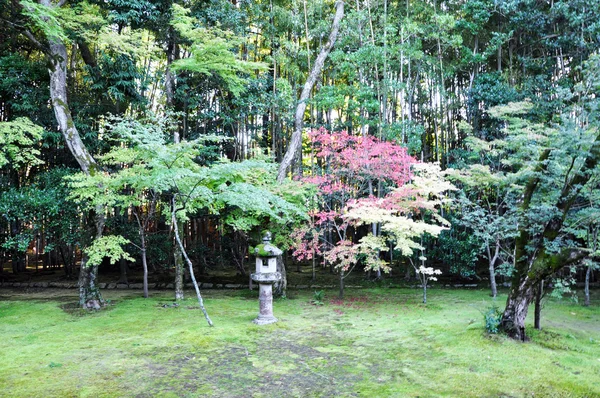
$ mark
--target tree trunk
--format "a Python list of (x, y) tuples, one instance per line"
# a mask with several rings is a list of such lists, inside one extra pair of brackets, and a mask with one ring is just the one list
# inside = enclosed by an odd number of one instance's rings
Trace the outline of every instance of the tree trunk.
[(585, 297), (584, 302), (584, 306), (589, 306), (590, 304), (590, 291), (589, 286), (592, 268), (590, 264), (587, 267), (585, 279), (584, 293)]
[(343, 299), (344, 297), (344, 271), (345, 270), (341, 269), (339, 271), (339, 299)]
[(498, 238), (495, 243), (495, 251), (492, 257), (489, 245), (486, 243), (487, 252), (488, 256), (489, 264), (490, 284), (493, 298), (497, 297), (497, 287), (495, 275), (495, 264), (498, 258), (500, 249), (500, 244)]
[[(97, 171), (97, 164), (81, 140), (79, 133), (73, 121), (71, 112), (68, 105), (67, 90), (67, 71), (66, 67), (67, 55), (66, 45), (59, 39), (55, 37), (48, 39), (49, 72), (50, 80), (50, 94), (51, 102), (58, 125), (68, 148), (85, 174), (92, 175)], [(84, 307), (98, 308), (105, 303), (95, 284), (98, 266), (86, 267), (87, 255), (84, 254), (81, 265), (79, 283), (80, 295), (79, 302)], [(103, 208), (96, 208), (96, 238), (101, 238), (105, 222)], [(46, 6), (52, 7), (50, 0), (42, 0), (41, 3)]]
[[(316, 81), (319, 77), (325, 61), (336, 41), (339, 29), (340, 22), (344, 14), (344, 4), (343, 0), (336, 1), (336, 11), (332, 25), (328, 41), (322, 48), (305, 83), (296, 109), (294, 130), (292, 135), (286, 152), (280, 164), (277, 176), (277, 181), (282, 182), (285, 178), (288, 170), (301, 147), (302, 141), (302, 130), (304, 114), (307, 106), (307, 101)], [(296, 161), (302, 162), (301, 158)]]
[(276, 270), (280, 273), (282, 277), (280, 281), (276, 282), (274, 285), (273, 293), (274, 297), (286, 297), (287, 287), (287, 275), (285, 265), (281, 255), (277, 257), (277, 265)]
[(142, 258), (143, 272), (143, 290), (144, 298), (148, 298), (148, 274), (147, 259), (145, 243), (145, 240), (143, 240), (141, 254)]
[[(96, 284), (98, 269), (98, 265), (87, 266), (88, 255), (84, 253), (81, 262), (79, 281), (79, 304), (82, 308), (95, 309), (99, 309), (106, 304), (100, 293), (100, 291)], [(95, 238), (98, 239), (102, 236), (105, 221), (103, 213), (96, 213), (96, 234)]]
[(544, 281), (542, 280), (539, 284), (537, 289), (536, 290), (535, 306), (534, 315), (534, 328), (538, 330), (541, 330), (541, 304), (542, 298), (544, 294)]
[(175, 273), (175, 300), (184, 300), (184, 293), (183, 289), (184, 285), (184, 264), (183, 259), (182, 252), (175, 239), (174, 253)]
[(530, 303), (532, 302), (535, 292), (534, 288), (531, 284), (529, 277), (525, 277), (519, 285), (513, 287), (508, 297), (505, 309), (502, 317), (501, 324), (502, 329), (506, 332), (509, 337), (522, 341), (525, 341), (525, 321)]
[(127, 265), (126, 260), (122, 258), (121, 260), (120, 258), (119, 264), (120, 272), (119, 283), (124, 284), (128, 284), (127, 273)]
[(494, 262), (490, 261), (489, 264), (490, 281), (492, 296), (493, 298), (497, 297), (497, 285), (495, 275)]
[(176, 215), (175, 198), (172, 198), (172, 213), (171, 217), (174, 230), (175, 239), (180, 250), (183, 256), (189, 267), (190, 276), (195, 289), (197, 294), (199, 305), (209, 326), (214, 326), (204, 306), (203, 300), (197, 283), (193, 269), (193, 265), (186, 253), (185, 249), (180, 238), (178, 228)]

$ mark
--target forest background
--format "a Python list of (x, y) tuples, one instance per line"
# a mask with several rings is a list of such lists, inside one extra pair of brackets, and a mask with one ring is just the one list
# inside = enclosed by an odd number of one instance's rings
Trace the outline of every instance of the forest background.
[(544, 280), (567, 290), (573, 274), (589, 284), (597, 267), (599, 219), (599, 176), (598, 93), (600, 86), (600, 4), (597, 0), (349, 1), (101, 1), (0, 0), (0, 262), (10, 264), (13, 273), (24, 272), (32, 251), (43, 266), (62, 263), (66, 277), (73, 278), (78, 263), (81, 306), (96, 307), (104, 303), (95, 281), (100, 264), (108, 258), (120, 263), (124, 279), (128, 261), (138, 261), (145, 275), (172, 271), (180, 293), (185, 263), (203, 274), (224, 263), (246, 275), (248, 248), (260, 242), (260, 233), (269, 228), (282, 248), (295, 247), (295, 255), (336, 271), (343, 287), (344, 272), (365, 266), (373, 278), (385, 278), (385, 271), (437, 269), (456, 278), (488, 278), (495, 296), (497, 274), (513, 280), (501, 323), (512, 337), (523, 338), (528, 305), (542, 294)]

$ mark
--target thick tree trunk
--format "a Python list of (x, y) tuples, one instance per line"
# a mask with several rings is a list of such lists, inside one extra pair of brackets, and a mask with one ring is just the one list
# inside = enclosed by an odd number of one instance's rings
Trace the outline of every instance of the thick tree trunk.
[(50, 90), (51, 102), (58, 125), (69, 150), (75, 158), (83, 172), (87, 174), (92, 174), (96, 172), (97, 166), (95, 161), (83, 143), (76, 127), (73, 121), (67, 98), (67, 83), (66, 79), (67, 75), (66, 69), (67, 51), (65, 45), (57, 39), (53, 39), (49, 41), (50, 54), (50, 66), (49, 70), (50, 78)]
[[(50, 92), (51, 102), (58, 125), (68, 148), (78, 163), (82, 171), (89, 175), (93, 175), (97, 170), (97, 164), (83, 143), (74, 122), (68, 105), (67, 90), (67, 71), (66, 67), (67, 53), (65, 44), (57, 38), (50, 38), (49, 43), (49, 58)], [(87, 267), (87, 257), (84, 253), (81, 265), (79, 283), (80, 295), (79, 302), (83, 307), (98, 308), (103, 305), (104, 301), (96, 284), (97, 266)], [(96, 208), (96, 238), (101, 238), (105, 221), (102, 208)], [(50, 6), (50, 1), (42, 0), (45, 5)]]
[[(96, 284), (96, 282), (98, 271), (98, 265), (88, 266), (87, 264), (88, 256), (84, 253), (81, 262), (80, 273), (78, 282), (79, 288), (79, 304), (82, 308), (99, 309), (106, 304)], [(99, 239), (102, 235), (104, 227), (105, 221), (103, 213), (96, 213), (96, 234), (95, 238)]]
[[(277, 178), (277, 182), (282, 182), (285, 178), (288, 170), (291, 165), (293, 160), (298, 157), (298, 151), (301, 151), (303, 118), (307, 105), (307, 101), (313, 88), (315, 83), (320, 75), (326, 59), (334, 45), (339, 31), (340, 22), (344, 14), (344, 4), (343, 0), (338, 0), (335, 5), (336, 11), (332, 25), (328, 41), (322, 48), (305, 83), (296, 109), (294, 130), (286, 152), (279, 167)], [(301, 162), (301, 157), (296, 161)]]
[[(531, 242), (534, 238), (530, 236), (527, 223), (522, 223), (516, 243), (515, 252), (516, 263), (512, 286), (501, 321), (501, 329), (511, 337), (523, 341), (525, 340), (525, 320), (529, 305), (533, 300), (537, 286), (543, 280), (554, 273), (560, 268), (580, 260), (588, 254), (583, 251), (566, 249), (560, 253), (548, 254), (545, 249), (546, 242), (552, 242), (558, 237), (568, 213), (582, 188), (594, 174), (589, 171), (594, 170), (600, 159), (600, 133), (596, 138), (581, 168), (565, 178), (566, 182), (555, 204), (555, 208), (561, 216), (552, 218), (545, 226), (540, 236), (535, 237), (538, 243), (532, 258), (530, 254), (531, 250)], [(551, 151), (547, 149), (541, 153), (535, 168), (535, 173), (525, 186), (521, 208), (523, 212), (530, 211), (530, 203), (539, 186), (542, 175), (546, 172)]]
[(525, 341), (525, 321), (530, 303), (534, 300), (535, 289), (531, 284), (529, 277), (525, 277), (518, 286), (513, 286), (507, 300), (506, 306), (501, 321), (501, 328), (506, 332), (509, 337), (522, 341)]

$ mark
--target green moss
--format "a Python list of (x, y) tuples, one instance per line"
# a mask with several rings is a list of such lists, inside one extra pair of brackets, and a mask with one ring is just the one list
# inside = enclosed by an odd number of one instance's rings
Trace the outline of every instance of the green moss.
[[(600, 396), (600, 386), (595, 382), (600, 371), (600, 292), (595, 291), (591, 308), (583, 308), (569, 302), (549, 301), (545, 307), (541, 332), (527, 331), (532, 340), (524, 344), (500, 337), (488, 338), (484, 332), (480, 312), (492, 304), (487, 291), (429, 290), (429, 301), (436, 306), (421, 306), (419, 289), (347, 289), (345, 301), (326, 301), (324, 306), (310, 306), (312, 291), (293, 292), (296, 299), (274, 301), (274, 312), (281, 322), (261, 328), (251, 323), (258, 311), (258, 300), (248, 300), (246, 292), (205, 290), (206, 306), (215, 324), (214, 329), (207, 326), (192, 294), (176, 308), (164, 308), (159, 304), (172, 301), (172, 292), (153, 293), (149, 299), (132, 296), (132, 292), (104, 291), (104, 296), (115, 303), (111, 310), (75, 317), (60, 307), (77, 300), (76, 291), (62, 291), (55, 301), (50, 290), (16, 297), (3, 290), (0, 305), (0, 353), (11, 360), (0, 361), (0, 397), (27, 396), (65, 397), (74, 396), (133, 396), (270, 396), (302, 397), (319, 396), (454, 396), (469, 397), (492, 396)], [(328, 291), (326, 297), (334, 297), (336, 292)]]
[(270, 244), (260, 244), (256, 246), (252, 252), (255, 256), (262, 257), (274, 257), (282, 254), (281, 250)]

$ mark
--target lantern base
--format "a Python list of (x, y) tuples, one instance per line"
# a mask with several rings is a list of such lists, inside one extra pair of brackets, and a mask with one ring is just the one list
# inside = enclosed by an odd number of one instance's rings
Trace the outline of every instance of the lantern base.
[(252, 322), (258, 325), (265, 325), (275, 323), (279, 320), (273, 316), (266, 316), (260, 315), (255, 319)]

